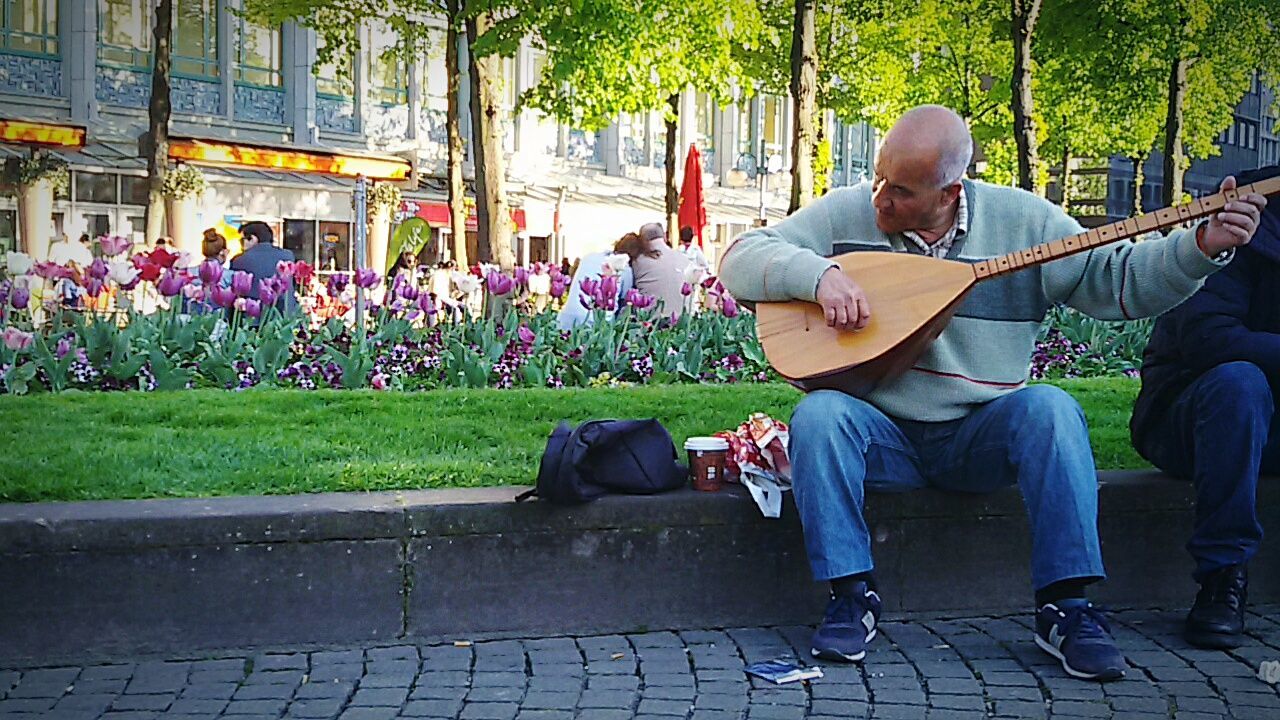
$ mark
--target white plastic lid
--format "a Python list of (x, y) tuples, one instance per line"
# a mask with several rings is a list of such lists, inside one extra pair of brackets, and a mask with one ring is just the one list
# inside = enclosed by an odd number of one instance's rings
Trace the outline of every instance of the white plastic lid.
[(707, 451), (727, 451), (729, 447), (728, 441), (723, 438), (717, 437), (689, 437), (684, 444), (684, 450)]

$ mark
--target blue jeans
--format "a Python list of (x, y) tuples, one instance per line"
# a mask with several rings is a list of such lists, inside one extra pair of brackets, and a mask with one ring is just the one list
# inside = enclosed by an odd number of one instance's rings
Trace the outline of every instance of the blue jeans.
[(1249, 561), (1256, 553), (1263, 536), (1256, 508), (1256, 491), (1260, 473), (1280, 474), (1280, 424), (1275, 423), (1273, 392), (1263, 371), (1250, 362), (1227, 362), (1204, 373), (1176, 398), (1155, 427), (1148, 431), (1140, 452), (1160, 469), (1173, 476), (1192, 481), (1197, 489), (1194, 530), (1186, 547), (1197, 563), (1193, 576), (1198, 582), (1214, 570)]
[(923, 423), (892, 419), (867, 402), (836, 391), (821, 390), (810, 393), (799, 403), (792, 417), (790, 452), (793, 468), (793, 490), (803, 526), (808, 556), (815, 579), (825, 580), (873, 570), (870, 536), (863, 514), (865, 490), (894, 492), (930, 487), (959, 492), (984, 493), (1017, 483), (1021, 490), (1033, 532), (1032, 579), (1035, 590), (1064, 579), (1104, 577), (1097, 528), (1097, 476), (1083, 411), (1071, 396), (1056, 387), (1039, 385), (1018, 390), (984, 405), (963, 419), (940, 423)]

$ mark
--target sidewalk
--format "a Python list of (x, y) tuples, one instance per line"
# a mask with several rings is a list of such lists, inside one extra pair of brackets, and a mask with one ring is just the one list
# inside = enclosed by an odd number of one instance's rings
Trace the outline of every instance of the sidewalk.
[(611, 720), (627, 718), (710, 720), (800, 720), (804, 718), (1098, 718), (1198, 720), (1211, 718), (1280, 719), (1280, 690), (1255, 677), (1261, 661), (1280, 660), (1280, 606), (1257, 607), (1250, 618), (1251, 641), (1238, 651), (1228, 653), (1191, 650), (1178, 636), (1182, 612), (1129, 611), (1114, 615), (1115, 633), (1133, 666), (1125, 680), (1103, 685), (1070, 679), (1031, 643), (1030, 615), (885, 623), (864, 667), (824, 665), (826, 676), (807, 685), (775, 686), (746, 678), (744, 663), (807, 652), (808, 628), (791, 627), (482, 642), (458, 645), (354, 647), (316, 651), (224, 652), (193, 659), (121, 659), (117, 664), (0, 670), (0, 719), (137, 720), (156, 718), (338, 718), (342, 720), (383, 720), (418, 717), (469, 720)]

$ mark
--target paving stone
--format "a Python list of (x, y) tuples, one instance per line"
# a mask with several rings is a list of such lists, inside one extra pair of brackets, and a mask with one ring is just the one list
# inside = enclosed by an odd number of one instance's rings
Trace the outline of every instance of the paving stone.
[(409, 693), (409, 688), (358, 688), (349, 703), (353, 706), (399, 707), (405, 703)]
[(272, 684), (261, 684), (251, 685), (247, 684), (239, 687), (234, 693), (233, 700), (289, 699), (294, 696), (295, 689), (294, 685)]
[(515, 703), (468, 703), (463, 708), (458, 720), (513, 720), (519, 711), (519, 706)]
[(618, 690), (597, 690), (589, 689), (583, 692), (578, 704), (579, 708), (630, 708), (637, 702), (637, 695), (633, 692)]
[(314, 718), (331, 718), (336, 717), (345, 704), (345, 698), (332, 697), (328, 698), (311, 698), (296, 700), (288, 707), (287, 717), (302, 720), (310, 720)]
[(375, 707), (351, 707), (343, 711), (338, 720), (394, 720), (398, 713), (397, 708)]
[(523, 684), (511, 686), (496, 686), (474, 687), (468, 692), (466, 699), (467, 703), (478, 702), (519, 702), (525, 691)]
[(995, 700), (992, 705), (993, 716), (1004, 718), (1025, 718), (1029, 720), (1044, 718), (1048, 715), (1044, 702), (1033, 702), (1014, 700)]
[(284, 700), (261, 699), (259, 700), (233, 700), (229, 703), (224, 711), (225, 715), (278, 715), (283, 712), (289, 701)]
[(176, 698), (176, 692), (166, 694), (154, 695), (130, 694), (122, 695), (115, 699), (112, 705), (112, 710), (164, 711)]
[(311, 699), (346, 698), (354, 691), (354, 683), (338, 681), (307, 682), (300, 686), (294, 694), (294, 699)]
[(689, 713), (692, 704), (688, 701), (642, 698), (637, 709), (638, 714), (666, 715), (683, 717)]

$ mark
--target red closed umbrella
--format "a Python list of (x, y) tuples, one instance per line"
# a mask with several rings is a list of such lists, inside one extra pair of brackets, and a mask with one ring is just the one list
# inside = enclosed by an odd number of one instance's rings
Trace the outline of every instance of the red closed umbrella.
[(680, 228), (687, 227), (692, 228), (699, 248), (703, 246), (703, 230), (707, 223), (702, 184), (702, 166), (700, 153), (696, 145), (691, 144), (686, 159), (680, 197), (678, 216)]

